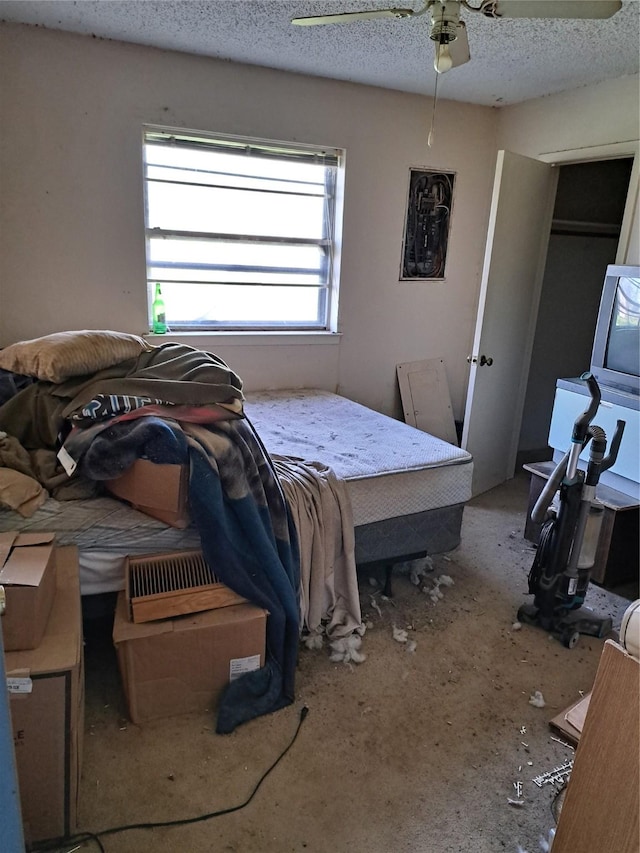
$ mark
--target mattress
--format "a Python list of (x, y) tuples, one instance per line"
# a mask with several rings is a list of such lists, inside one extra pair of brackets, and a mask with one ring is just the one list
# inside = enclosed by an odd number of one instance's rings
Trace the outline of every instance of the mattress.
[(61, 546), (73, 544), (78, 546), (81, 594), (86, 595), (118, 591), (124, 587), (124, 561), (126, 556), (196, 548), (200, 548), (200, 536), (193, 526), (183, 530), (171, 527), (138, 511), (114, 498), (99, 497), (86, 500), (59, 501), (49, 497), (31, 518), (23, 518), (15, 512), (0, 508), (0, 531), (55, 531), (57, 543)]
[(416, 515), (427, 511), (464, 504), (470, 499), (473, 467), (472, 456), (465, 450), (355, 402), (327, 391), (304, 389), (254, 392), (247, 395), (245, 411), (269, 453), (296, 457), (329, 465), (338, 477), (346, 481), (356, 527), (399, 517)]

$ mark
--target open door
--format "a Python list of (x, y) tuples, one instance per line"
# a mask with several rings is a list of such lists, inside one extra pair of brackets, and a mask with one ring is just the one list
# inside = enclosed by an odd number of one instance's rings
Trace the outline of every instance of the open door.
[(461, 445), (474, 456), (473, 495), (480, 494), (513, 477), (546, 252), (551, 226), (558, 173), (550, 164), (501, 150), (498, 155), (475, 334), (470, 363), (470, 374)]

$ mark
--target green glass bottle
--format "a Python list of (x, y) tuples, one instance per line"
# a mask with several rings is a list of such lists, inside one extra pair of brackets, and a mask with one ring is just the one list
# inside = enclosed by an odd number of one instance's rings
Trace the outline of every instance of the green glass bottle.
[(152, 330), (154, 334), (165, 334), (167, 331), (165, 305), (162, 296), (160, 283), (156, 283), (155, 288), (155, 296), (152, 305)]

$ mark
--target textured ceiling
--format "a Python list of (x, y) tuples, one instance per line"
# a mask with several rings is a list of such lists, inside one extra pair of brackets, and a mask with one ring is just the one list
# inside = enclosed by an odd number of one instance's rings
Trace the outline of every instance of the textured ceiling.
[[(405, 5), (419, 10), (419, 2), (376, 0), (157, 0), (28, 0), (0, 0), (0, 20), (31, 24), (290, 71), (430, 95), (434, 94), (433, 45), (428, 36), (429, 15), (407, 19), (386, 19), (318, 27), (293, 27), (291, 17)], [(472, 61), (439, 77), (439, 98), (488, 105), (506, 105), (638, 72), (640, 48), (640, 0), (625, 0), (622, 10), (607, 20), (490, 19), (463, 9), (461, 16), (467, 26)]]

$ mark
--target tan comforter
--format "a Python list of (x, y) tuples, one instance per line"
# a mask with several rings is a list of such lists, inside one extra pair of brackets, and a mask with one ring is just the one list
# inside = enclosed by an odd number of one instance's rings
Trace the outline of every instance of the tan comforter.
[(294, 458), (273, 455), (273, 461), (292, 513), (299, 539), (301, 588), (299, 595), (302, 628), (310, 633), (325, 633), (330, 640), (348, 636), (354, 632), (363, 632), (354, 553), (354, 532), (351, 506), (345, 482), (337, 478), (332, 469), (321, 463)]

